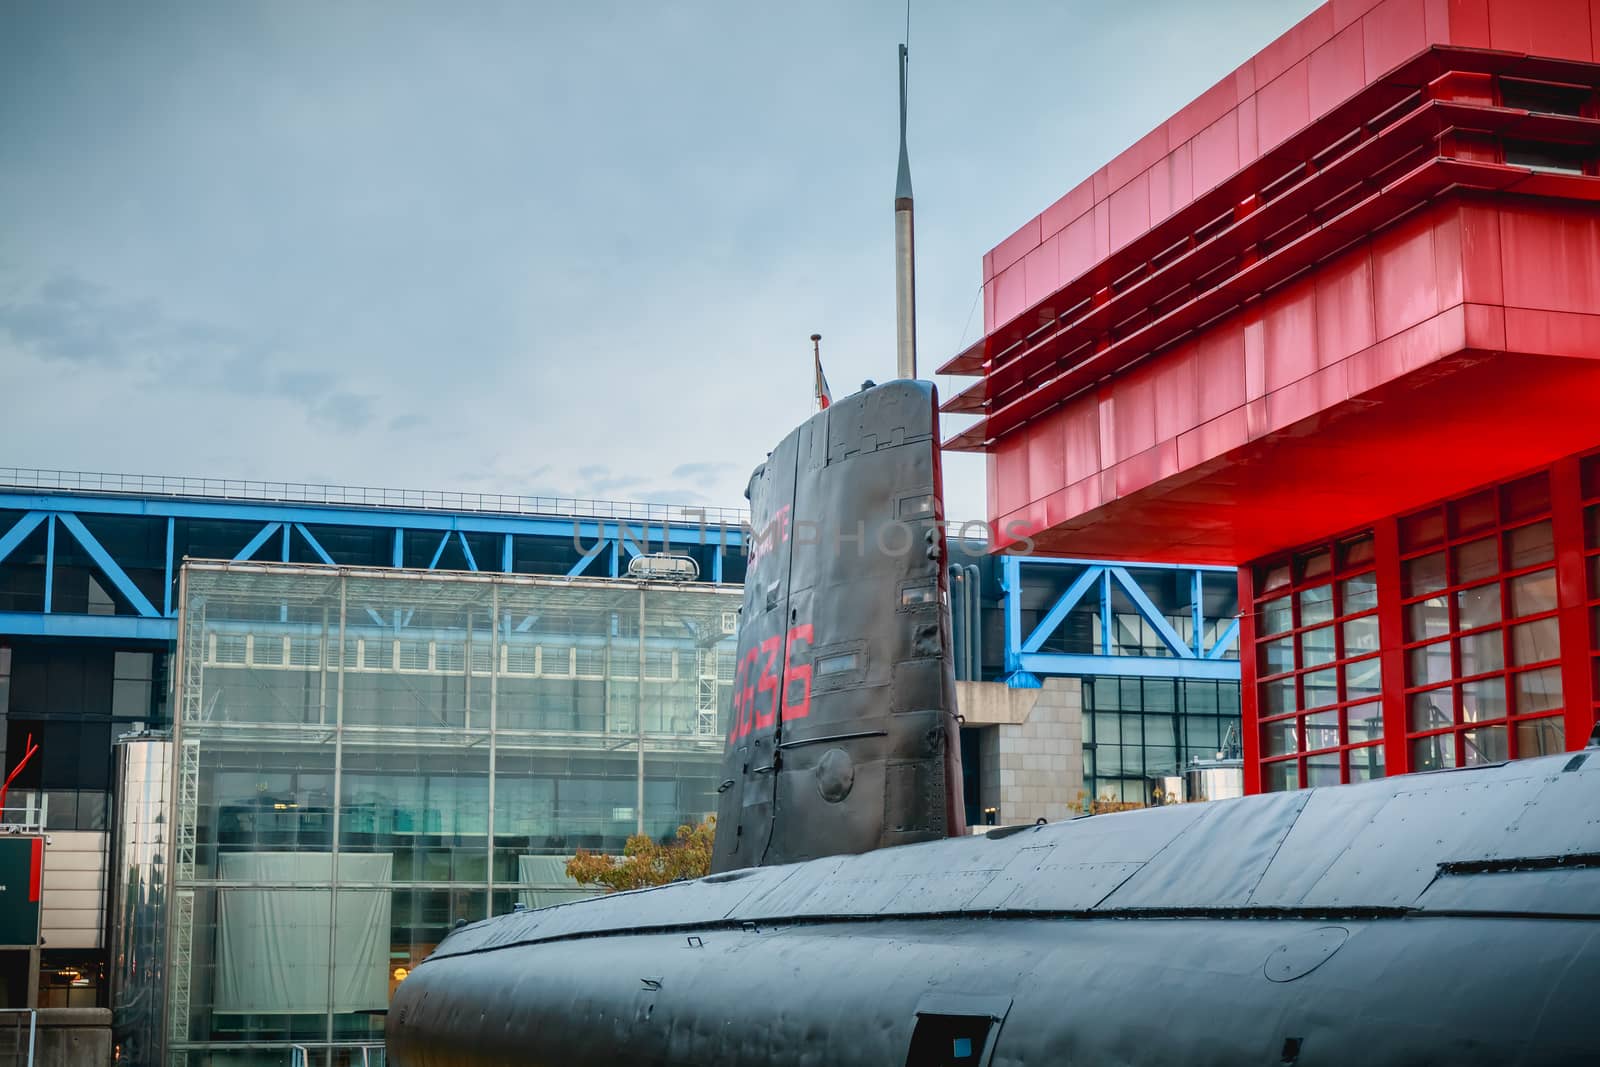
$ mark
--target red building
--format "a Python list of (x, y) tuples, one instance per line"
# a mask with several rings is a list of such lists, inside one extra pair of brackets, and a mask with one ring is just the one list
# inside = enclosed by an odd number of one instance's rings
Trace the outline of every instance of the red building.
[(945, 447), (988, 453), (990, 515), (1000, 549), (1030, 535), (1042, 553), (1237, 565), (1239, 571), (1247, 789), (1286, 789), (1582, 747), (1596, 720), (1600, 571), (1600, 0), (1332, 0), (1027, 223), (984, 257), (985, 337), (940, 369), (980, 378), (944, 408), (981, 417)]

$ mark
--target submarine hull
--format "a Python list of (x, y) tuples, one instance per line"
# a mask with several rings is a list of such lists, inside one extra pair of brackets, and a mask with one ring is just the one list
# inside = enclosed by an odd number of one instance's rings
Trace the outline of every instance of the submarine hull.
[(400, 1067), (494, 1067), (597, 1064), (930, 1065), (1042, 1064), (1549, 1064), (1582, 1062), (1596, 1050), (1589, 1006), (1600, 979), (1600, 773), (1600, 751), (1353, 785), (1169, 807), (745, 871), (488, 920), (456, 931), (400, 986), (387, 1020), (390, 1062)]

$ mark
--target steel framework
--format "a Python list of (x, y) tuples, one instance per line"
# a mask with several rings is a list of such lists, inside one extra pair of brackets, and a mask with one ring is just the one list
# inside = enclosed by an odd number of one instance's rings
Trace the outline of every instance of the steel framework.
[[(390, 538), (389, 566), (403, 567), (407, 533), (437, 535), (426, 569), (440, 569), (448, 552), (455, 550), (469, 572), (515, 573), (515, 547), (520, 541), (571, 546), (578, 555), (564, 576), (622, 576), (630, 559), (652, 551), (695, 547), (711, 550), (710, 581), (724, 582), (726, 562), (741, 556), (747, 541), (746, 514), (726, 509), (670, 508), (662, 505), (363, 489), (357, 488), (0, 469), (0, 511), (21, 513), (0, 527), (0, 565), (41, 528), (45, 531), (43, 611), (0, 611), (0, 634), (173, 641), (177, 638), (174, 585), (184, 557), (175, 535), (178, 519), (205, 519), (254, 524), (257, 530), (233, 556), (233, 561), (288, 561), (307, 552), (324, 564), (371, 564), (369, 560), (340, 559), (320, 542), (312, 527), (350, 527)], [(61, 539), (74, 541), (127, 608), (123, 613), (91, 615), (57, 610), (53, 585)], [(134, 564), (110, 551), (85, 523), (84, 518), (136, 517), (150, 524), (152, 536), (166, 536), (161, 596), (132, 578)], [(482, 554), (485, 536), (495, 547), (490, 558)]]
[[(1040, 687), (1040, 675), (1129, 676), (1239, 681), (1240, 663), (1227, 655), (1238, 648), (1239, 618), (1209, 618), (1203, 611), (1207, 586), (1232, 588), (1236, 579), (1233, 569), (1005, 555), (1001, 561), (1005, 636), (1004, 681), (1013, 688)], [(1191, 638), (1185, 639), (1136, 579), (1132, 571), (1174, 571), (1188, 584)], [(1091, 592), (1097, 597), (1098, 647), (1091, 653), (1045, 652), (1044, 647)], [(1165, 650), (1165, 656), (1121, 653), (1114, 637), (1116, 623), (1127, 618), (1127, 613), (1117, 611), (1113, 596), (1119, 593), (1134, 607), (1133, 616), (1153, 629)], [(1068, 573), (1072, 579), (1026, 633), (1022, 624), (1023, 599), (1029, 579), (1041, 579), (1047, 570), (1054, 579)], [(1205, 640), (1208, 629), (1215, 635), (1209, 643)]]

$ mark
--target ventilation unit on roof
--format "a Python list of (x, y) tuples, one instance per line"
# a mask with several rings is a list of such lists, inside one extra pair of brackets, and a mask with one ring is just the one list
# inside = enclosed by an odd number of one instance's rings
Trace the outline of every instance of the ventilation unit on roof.
[(690, 556), (664, 553), (640, 554), (631, 559), (628, 566), (628, 577), (645, 580), (674, 581), (684, 582), (696, 580), (699, 576), (699, 564)]

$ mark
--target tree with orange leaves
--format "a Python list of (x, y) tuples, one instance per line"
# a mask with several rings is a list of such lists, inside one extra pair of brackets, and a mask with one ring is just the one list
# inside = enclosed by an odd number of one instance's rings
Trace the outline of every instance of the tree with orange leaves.
[(581, 850), (566, 865), (566, 874), (580, 884), (604, 886), (608, 891), (632, 890), (702, 877), (709, 872), (716, 817), (711, 816), (697, 826), (683, 825), (678, 828), (675, 841), (664, 845), (641, 833), (627, 838), (621, 859), (605, 854)]

